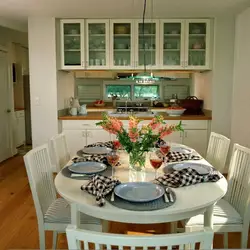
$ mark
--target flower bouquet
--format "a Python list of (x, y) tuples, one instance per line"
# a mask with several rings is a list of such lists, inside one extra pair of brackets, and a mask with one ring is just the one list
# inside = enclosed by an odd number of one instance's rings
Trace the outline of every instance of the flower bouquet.
[(178, 125), (167, 125), (164, 121), (163, 116), (159, 115), (154, 117), (148, 124), (144, 125), (140, 125), (141, 120), (134, 116), (129, 116), (129, 123), (128, 128), (125, 128), (121, 120), (114, 117), (111, 117), (104, 113), (102, 121), (95, 123), (110, 133), (115, 135), (125, 151), (129, 154), (129, 159), (130, 167), (140, 172), (145, 166), (146, 152), (150, 151), (154, 147), (156, 142), (161, 139), (175, 131), (182, 131), (181, 121)]

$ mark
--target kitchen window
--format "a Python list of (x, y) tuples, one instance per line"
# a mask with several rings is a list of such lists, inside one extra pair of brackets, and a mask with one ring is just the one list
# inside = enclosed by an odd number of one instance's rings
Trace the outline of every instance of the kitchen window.
[(118, 84), (111, 84), (106, 83), (104, 86), (105, 100), (110, 100), (113, 94), (118, 96), (118, 100), (125, 100), (129, 98), (133, 100), (133, 101), (140, 100), (149, 100), (153, 98), (157, 98), (160, 97), (160, 85), (140, 85), (131, 83), (129, 84), (122, 84), (124, 85)]

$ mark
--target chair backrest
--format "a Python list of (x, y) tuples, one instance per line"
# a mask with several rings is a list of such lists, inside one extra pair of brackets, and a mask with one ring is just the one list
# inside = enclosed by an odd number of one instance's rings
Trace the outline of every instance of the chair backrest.
[(63, 134), (59, 134), (53, 137), (52, 137), (50, 141), (51, 141), (52, 153), (56, 166), (56, 171), (59, 172), (67, 163), (70, 159), (70, 153), (69, 153), (65, 135)]
[(249, 219), (250, 213), (249, 205), (250, 199), (250, 149), (242, 146), (238, 144), (234, 144), (233, 151), (231, 159), (229, 168), (228, 181), (228, 190), (225, 199), (236, 209), (243, 219), (244, 223), (248, 223), (250, 218)]
[[(213, 233), (211, 229), (207, 228), (202, 232), (198, 232), (175, 234), (170, 234), (146, 236), (141, 236), (125, 235), (117, 234), (103, 233), (78, 229), (73, 225), (69, 225), (66, 230), (68, 244), (69, 250), (81, 250), (80, 246), (82, 241), (84, 242), (84, 250), (95, 249), (104, 249), (100, 246), (106, 246), (106, 250), (112, 250), (111, 246), (117, 246), (119, 250), (123, 249), (123, 247), (129, 247), (134, 250), (137, 246), (143, 248), (143, 250), (154, 247), (155, 250), (160, 250), (160, 247), (168, 247), (168, 249), (173, 249), (172, 246), (179, 246), (180, 250), (185, 248), (185, 245), (189, 247), (189, 249), (198, 249), (196, 246), (196, 243), (201, 243), (199, 249), (212, 249), (211, 248), (213, 240)], [(95, 243), (94, 248), (93, 246), (89, 247), (89, 243)]]
[(55, 187), (53, 181), (53, 176), (50, 158), (49, 156), (49, 152), (47, 144), (40, 146), (31, 150), (24, 156), (24, 160), (26, 169), (33, 198), (36, 210), (38, 221), (43, 219), (44, 215), (48, 208), (56, 198), (56, 194)]
[(220, 134), (214, 133), (216, 132), (211, 132), (206, 156), (206, 160), (211, 164), (219, 171), (223, 172), (226, 162), (229, 148), (230, 144), (230, 139)]

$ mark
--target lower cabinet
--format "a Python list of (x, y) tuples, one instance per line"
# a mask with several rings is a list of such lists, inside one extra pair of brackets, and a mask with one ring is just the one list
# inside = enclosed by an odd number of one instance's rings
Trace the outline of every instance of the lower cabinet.
[[(78, 150), (82, 149), (86, 145), (98, 142), (107, 141), (116, 139), (116, 136), (105, 131), (99, 127), (98, 128), (95, 124), (96, 121), (84, 121), (84, 123), (81, 121), (63, 121), (62, 125), (63, 129), (63, 132), (66, 136), (67, 141), (71, 156), (74, 156)], [(184, 133), (178, 131), (166, 136), (164, 140), (177, 143), (183, 144), (188, 146), (194, 149), (198, 152), (203, 156), (205, 156), (207, 147), (209, 131), (209, 121), (198, 121), (192, 120), (183, 122)], [(180, 121), (172, 121), (166, 121), (168, 125), (176, 124)], [(124, 124), (127, 129), (128, 126), (125, 120)], [(146, 121), (143, 122), (146, 124)]]
[(206, 156), (206, 153), (208, 141), (208, 131), (206, 130), (185, 130), (183, 133), (183, 144), (188, 146), (194, 149), (200, 154), (204, 157)]
[(86, 134), (86, 130), (63, 130), (64, 135), (65, 133), (66, 139), (70, 153), (71, 157), (75, 156), (77, 151), (81, 149), (88, 144), (87, 143), (87, 142), (85, 134)]

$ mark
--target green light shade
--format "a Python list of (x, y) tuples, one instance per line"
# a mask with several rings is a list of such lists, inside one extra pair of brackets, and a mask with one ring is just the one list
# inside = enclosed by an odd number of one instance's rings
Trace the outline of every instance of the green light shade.
[(126, 80), (132, 80), (137, 82), (135, 83), (142, 84), (152, 84), (156, 82), (157, 81), (161, 80), (161, 78), (153, 76), (153, 73), (148, 74), (150, 73), (142, 72), (144, 73), (139, 73), (139, 74), (135, 76), (131, 75), (130, 77), (126, 78)]

